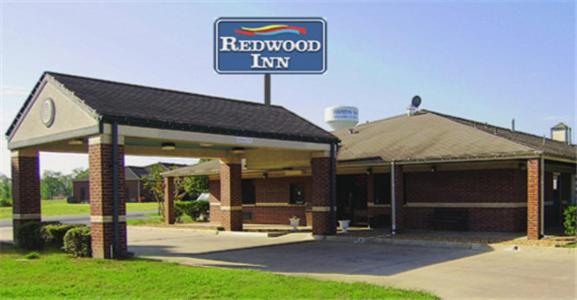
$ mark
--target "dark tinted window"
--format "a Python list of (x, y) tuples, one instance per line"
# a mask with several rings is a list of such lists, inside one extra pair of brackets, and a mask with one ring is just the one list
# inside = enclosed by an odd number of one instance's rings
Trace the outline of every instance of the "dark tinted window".
[(255, 204), (256, 200), (255, 184), (254, 180), (243, 180), (242, 183), (242, 203), (245, 204)]
[(374, 203), (377, 204), (390, 204), (391, 194), (391, 179), (390, 174), (376, 174), (373, 176), (374, 182), (374, 194), (375, 198)]

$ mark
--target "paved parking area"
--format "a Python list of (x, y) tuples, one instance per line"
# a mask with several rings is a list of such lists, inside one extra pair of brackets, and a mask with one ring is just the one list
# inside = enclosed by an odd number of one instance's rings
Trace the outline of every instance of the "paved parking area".
[(446, 299), (576, 299), (576, 250), (524, 247), (517, 251), (505, 248), (492, 251), (445, 248), (353, 243), (354, 242), (313, 241), (305, 233), (273, 238), (228, 234), (218, 235), (184, 229), (129, 227), (129, 248), (139, 255), (192, 265), (239, 268), (250, 268), (287, 274), (309, 276), (325, 279), (348, 281), (363, 281), (378, 284), (430, 291)]

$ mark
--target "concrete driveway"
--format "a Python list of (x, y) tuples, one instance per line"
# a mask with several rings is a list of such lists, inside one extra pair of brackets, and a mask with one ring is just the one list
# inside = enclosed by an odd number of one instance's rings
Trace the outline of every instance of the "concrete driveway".
[(268, 238), (256, 235), (248, 236), (230, 234), (218, 235), (184, 229), (129, 227), (129, 249), (141, 256), (177, 262), (190, 265), (256, 269), (292, 275), (300, 275), (333, 280), (370, 282), (375, 284), (430, 291), (446, 299), (576, 299), (576, 250), (544, 248), (521, 248), (520, 252), (505, 248), (492, 251), (460, 249), (326, 241), (313, 241), (305, 234), (297, 234), (274, 238)]

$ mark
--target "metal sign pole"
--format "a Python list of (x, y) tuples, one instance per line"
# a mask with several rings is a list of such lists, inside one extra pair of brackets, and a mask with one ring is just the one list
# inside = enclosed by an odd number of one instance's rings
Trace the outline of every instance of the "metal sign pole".
[(271, 75), (269, 74), (264, 74), (264, 97), (266, 107), (271, 105)]

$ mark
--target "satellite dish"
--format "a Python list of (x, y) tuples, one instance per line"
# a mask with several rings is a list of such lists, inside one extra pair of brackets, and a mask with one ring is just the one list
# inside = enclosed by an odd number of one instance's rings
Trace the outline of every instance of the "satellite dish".
[(420, 97), (420, 96), (417, 95), (412, 98), (412, 100), (411, 105), (416, 108), (418, 108), (420, 105), (422, 101)]

